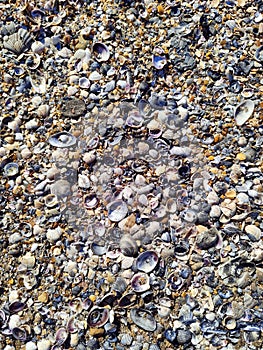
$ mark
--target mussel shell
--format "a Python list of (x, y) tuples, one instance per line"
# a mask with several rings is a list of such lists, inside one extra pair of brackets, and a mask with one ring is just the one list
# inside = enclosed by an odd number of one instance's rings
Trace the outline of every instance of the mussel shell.
[(148, 273), (154, 270), (155, 267), (157, 266), (159, 258), (158, 257), (157, 253), (153, 251), (145, 251), (139, 255), (137, 259), (136, 264), (137, 269), (146, 273)]
[(134, 275), (131, 280), (131, 288), (136, 292), (141, 293), (146, 291), (150, 289), (149, 278), (149, 276), (145, 273), (138, 273)]
[(59, 148), (63, 148), (70, 147), (76, 144), (76, 140), (77, 141), (75, 136), (65, 131), (61, 132), (60, 132), (53, 135), (48, 139), (49, 144), (55, 147)]
[(135, 309), (131, 309), (130, 314), (131, 320), (139, 327), (146, 331), (150, 331), (151, 332), (155, 331), (157, 324), (153, 316), (150, 311), (139, 308), (133, 308)]
[(109, 309), (101, 307), (94, 306), (90, 311), (87, 318), (87, 322), (90, 327), (95, 327), (93, 328), (101, 327), (105, 324), (106, 324), (109, 318)]
[(13, 302), (9, 304), (9, 310), (11, 314), (14, 314), (23, 310), (26, 306), (27, 305), (23, 302), (17, 301), (13, 301)]
[(107, 206), (108, 214), (108, 218), (113, 222), (118, 222), (125, 218), (128, 212), (128, 208), (125, 202), (121, 200), (117, 200), (113, 202), (112, 202)]
[(136, 294), (132, 293), (129, 293), (125, 294), (119, 299), (118, 306), (122, 308), (127, 308), (135, 304), (137, 298)]

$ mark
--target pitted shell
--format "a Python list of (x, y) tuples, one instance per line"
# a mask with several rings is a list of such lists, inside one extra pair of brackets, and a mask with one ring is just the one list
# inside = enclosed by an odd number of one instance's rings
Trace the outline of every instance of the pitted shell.
[(157, 266), (159, 258), (158, 257), (157, 253), (153, 251), (145, 251), (139, 255), (137, 259), (136, 264), (137, 269), (146, 273), (148, 273), (154, 270), (155, 267)]

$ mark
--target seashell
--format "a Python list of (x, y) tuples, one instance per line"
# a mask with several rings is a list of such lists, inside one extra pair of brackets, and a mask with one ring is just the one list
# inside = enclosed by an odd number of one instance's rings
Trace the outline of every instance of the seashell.
[(164, 68), (164, 67), (167, 63), (167, 60), (165, 56), (153, 55), (152, 60), (153, 65), (156, 69), (160, 70)]
[(178, 273), (179, 272), (172, 272), (168, 277), (168, 284), (170, 289), (174, 291), (178, 291), (181, 290), (185, 283), (185, 280), (180, 277)]
[(85, 114), (86, 110), (86, 106), (84, 101), (76, 98), (72, 98), (72, 99), (67, 100), (62, 106), (61, 112), (64, 117), (76, 118), (81, 116)]
[(137, 269), (146, 273), (148, 273), (154, 270), (154, 269), (157, 265), (159, 259), (157, 253), (153, 251), (145, 251), (139, 255), (136, 261), (136, 265)]
[(31, 50), (33, 53), (40, 54), (44, 51), (46, 46), (43, 43), (39, 41), (34, 41), (36, 42), (33, 42), (31, 46)]
[(100, 42), (95, 42), (92, 48), (92, 52), (95, 54), (96, 60), (100, 62), (104, 62), (108, 60), (110, 56), (110, 52), (107, 46), (104, 44)]
[(143, 124), (143, 118), (138, 112), (134, 111), (130, 113), (129, 114), (126, 120), (125, 124), (129, 127), (135, 129), (141, 128)]
[(80, 88), (88, 89), (90, 86), (90, 82), (86, 77), (82, 77), (80, 78), (78, 83)]
[(136, 302), (137, 297), (136, 294), (132, 293), (128, 293), (124, 295), (120, 298), (118, 303), (119, 307), (124, 308), (130, 307), (131, 306), (135, 304)]
[(45, 16), (45, 12), (39, 8), (33, 8), (30, 13), (33, 18), (43, 17)]
[(250, 239), (254, 242), (259, 241), (262, 235), (261, 229), (254, 225), (248, 225), (245, 227), (245, 231)]
[(17, 301), (12, 301), (14, 302), (10, 303), (8, 308), (11, 314), (14, 314), (23, 310), (26, 306), (27, 305), (23, 302)]
[(235, 113), (234, 111), (234, 116), (236, 123), (238, 126), (242, 126), (251, 116), (253, 114), (254, 108), (254, 102), (251, 100), (247, 100), (242, 102), (236, 107)]
[(143, 273), (139, 272), (133, 276), (130, 283), (131, 283), (131, 288), (136, 292), (141, 293), (146, 291), (150, 289), (149, 278), (149, 276), (145, 273)]
[(189, 330), (179, 329), (177, 331), (176, 339), (179, 344), (184, 344), (184, 345), (190, 342), (192, 337), (192, 333)]
[(67, 339), (69, 334), (66, 328), (61, 328), (59, 329), (58, 329), (56, 333), (55, 338), (56, 345), (60, 346), (61, 345), (65, 343)]
[(214, 246), (218, 243), (219, 239), (219, 237), (218, 232), (216, 228), (212, 228), (210, 229), (205, 231), (198, 234), (196, 240), (197, 247), (203, 250), (206, 250)]
[(4, 167), (3, 172), (4, 170), (4, 175), (10, 177), (12, 177), (18, 174), (19, 172), (19, 167), (17, 163), (11, 162), (9, 163), (7, 163)]
[(195, 223), (197, 219), (197, 214), (194, 210), (188, 209), (185, 210), (180, 213), (180, 215), (184, 221), (188, 222), (189, 223)]
[(151, 332), (155, 331), (157, 324), (153, 316), (150, 311), (139, 308), (135, 308), (130, 310), (130, 316), (132, 321), (139, 327), (146, 331), (150, 331)]
[(84, 204), (87, 209), (92, 209), (96, 207), (98, 205), (99, 201), (95, 194), (89, 194), (84, 197)]
[(48, 139), (49, 144), (55, 147), (59, 148), (63, 148), (70, 147), (76, 144), (76, 137), (69, 133), (65, 131), (61, 132), (60, 132), (53, 135)]
[(55, 194), (58, 198), (63, 198), (71, 194), (71, 186), (69, 182), (66, 180), (62, 179), (57, 181), (51, 185), (50, 189), (51, 193)]
[(108, 322), (109, 316), (109, 309), (101, 307), (94, 306), (90, 311), (87, 318), (87, 322), (90, 327), (95, 328), (101, 327)]
[(89, 76), (89, 80), (92, 81), (97, 81), (101, 80), (103, 76), (98, 72), (97, 71), (93, 71)]
[(115, 281), (112, 285), (112, 289), (115, 291), (120, 293), (121, 294), (125, 291), (127, 287), (127, 283), (125, 279), (121, 277), (118, 276)]
[(2, 25), (1, 30), (1, 35), (3, 36), (10, 35), (16, 32), (16, 26), (14, 22), (9, 22), (11, 23), (8, 23), (4, 25)]
[(263, 61), (263, 46), (260, 46), (256, 51), (254, 56), (257, 61), (262, 63)]
[(45, 77), (39, 77), (41, 76), (35, 77), (33, 79), (33, 77), (29, 75), (29, 78), (33, 91), (37, 93), (44, 94), (46, 93), (46, 81)]
[(91, 245), (91, 249), (94, 254), (100, 256), (104, 255), (107, 251), (107, 248), (104, 246), (99, 245), (95, 243), (92, 243)]
[(72, 334), (77, 332), (78, 330), (78, 329), (75, 324), (75, 320), (74, 316), (72, 316), (68, 319), (67, 324), (67, 326), (66, 327), (69, 333)]
[(94, 149), (98, 147), (100, 139), (98, 136), (94, 136), (96, 137), (92, 137), (91, 139), (87, 140), (87, 148), (90, 149)]
[(22, 67), (16, 66), (18, 67), (14, 67), (14, 72), (16, 76), (22, 76), (25, 72), (24, 68)]
[(186, 178), (190, 176), (190, 171), (191, 173), (190, 167), (187, 165), (183, 165), (178, 168), (178, 173), (181, 178)]
[[(32, 71), (36, 70), (40, 65), (41, 61), (41, 57), (37, 54), (39, 53), (35, 53), (33, 54), (29, 54), (26, 59), (25, 62), (26, 67)], [(33, 82), (33, 79), (32, 80)]]
[(133, 160), (131, 166), (132, 170), (133, 170), (137, 173), (142, 173), (146, 172), (149, 168), (149, 166), (148, 162), (143, 159), (139, 159), (141, 158)]
[(3, 47), (14, 53), (18, 55), (25, 51), (29, 46), (32, 40), (30, 33), (26, 30), (22, 28), (20, 28), (17, 32), (12, 34), (5, 38), (4, 37)]
[(47, 117), (49, 114), (50, 110), (50, 106), (46, 104), (42, 104), (44, 105), (40, 105), (37, 110), (37, 112), (36, 110), (38, 116), (41, 117)]
[(228, 316), (224, 317), (224, 318), (222, 322), (223, 326), (227, 328), (228, 330), (232, 330), (236, 328), (237, 324), (235, 319), (231, 316)]
[(164, 335), (165, 339), (167, 339), (169, 342), (170, 343), (174, 345), (175, 345), (176, 341), (176, 335), (177, 335), (176, 331), (175, 331), (171, 328), (169, 328), (164, 331)]
[(45, 204), (48, 208), (52, 208), (56, 206), (57, 204), (58, 206), (58, 199), (56, 195), (54, 194), (47, 194), (49, 195), (45, 196), (44, 200)]
[(26, 341), (28, 335), (26, 329), (21, 327), (14, 327), (12, 330), (12, 334), (15, 339), (21, 341)]
[(117, 200), (112, 202), (107, 206), (108, 214), (108, 218), (113, 222), (118, 222), (125, 218), (128, 212), (128, 208), (125, 202), (121, 200)]
[(181, 240), (175, 244), (174, 253), (175, 255), (179, 256), (183, 256), (187, 254), (189, 250), (189, 244), (188, 242), (184, 240)]
[(107, 305), (113, 306), (113, 305), (116, 301), (117, 298), (116, 293), (113, 293), (111, 292), (105, 295), (97, 302), (98, 306), (104, 307), (105, 306), (109, 306)]
[(120, 247), (121, 251), (125, 256), (129, 256), (132, 257), (137, 255), (138, 251), (138, 246), (136, 241), (131, 235), (127, 234), (126, 234), (122, 236), (120, 242)]

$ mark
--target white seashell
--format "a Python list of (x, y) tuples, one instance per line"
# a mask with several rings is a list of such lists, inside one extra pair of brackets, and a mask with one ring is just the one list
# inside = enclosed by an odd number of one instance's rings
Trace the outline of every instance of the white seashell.
[(3, 46), (7, 49), (18, 55), (27, 49), (32, 39), (28, 31), (22, 28), (20, 28), (17, 32), (12, 34), (4, 39)]
[(29, 75), (29, 79), (32, 86), (33, 91), (37, 93), (44, 94), (46, 93), (46, 79), (43, 77), (38, 77), (38, 79), (34, 78), (33, 80), (32, 76)]
[(39, 54), (43, 52), (45, 49), (45, 44), (44, 44), (39, 41), (35, 41), (31, 46), (32, 53), (33, 52)]
[(236, 123), (238, 126), (242, 126), (251, 116), (253, 114), (254, 108), (254, 102), (251, 100), (246, 100), (239, 104), (236, 108), (234, 115)]
[(50, 108), (49, 105), (45, 104), (44, 105), (40, 105), (37, 110), (37, 115), (40, 117), (45, 117), (49, 115)]
[(81, 77), (79, 80), (79, 84), (80, 88), (88, 89), (90, 86), (90, 81), (85, 77)]
[(60, 132), (53, 135), (48, 139), (48, 141), (52, 146), (57, 147), (59, 148), (70, 147), (76, 144), (76, 140), (75, 136), (65, 131), (64, 132)]
[(100, 42), (99, 42), (94, 43), (92, 50), (94, 54), (95, 53), (97, 61), (102, 62), (104, 62), (108, 60), (110, 56), (110, 53), (108, 47), (104, 44)]
[(97, 81), (101, 80), (103, 76), (98, 72), (96, 71), (94, 71), (90, 74), (89, 79), (91, 81)]

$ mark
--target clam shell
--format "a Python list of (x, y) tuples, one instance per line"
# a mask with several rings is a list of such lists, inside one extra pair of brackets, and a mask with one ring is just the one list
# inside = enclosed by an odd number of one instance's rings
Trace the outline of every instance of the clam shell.
[(12, 314), (22, 311), (26, 306), (27, 305), (23, 302), (17, 301), (13, 301), (9, 306), (9, 310), (11, 314)]
[(85, 77), (81, 77), (79, 80), (79, 84), (80, 88), (88, 89), (90, 86), (90, 81)]
[(236, 108), (234, 115), (235, 120), (237, 125), (240, 126), (241, 126), (252, 116), (254, 109), (254, 102), (251, 100), (248, 100), (241, 102)]
[(100, 62), (104, 62), (108, 60), (110, 56), (110, 52), (107, 46), (104, 44), (100, 42), (95, 42), (92, 48), (92, 52), (96, 55), (96, 60)]
[(67, 339), (69, 334), (66, 328), (61, 328), (57, 330), (55, 338), (56, 345), (60, 346), (60, 345), (64, 344)]
[(98, 204), (98, 199), (95, 194), (89, 194), (84, 197), (84, 204), (87, 209), (91, 209), (95, 208)]
[(31, 51), (38, 54), (42, 53), (45, 49), (45, 44), (43, 44), (43, 43), (39, 41), (36, 41), (32, 43), (31, 47)]
[(145, 273), (143, 273), (139, 272), (132, 277), (131, 282), (131, 288), (136, 292), (142, 293), (150, 289), (149, 278), (149, 276)]
[(60, 132), (53, 135), (48, 139), (49, 144), (55, 147), (59, 148), (63, 148), (70, 147), (76, 144), (76, 137), (71, 134), (65, 131), (61, 132)]
[(103, 76), (99, 72), (95, 71), (93, 71), (89, 76), (89, 80), (92, 81), (97, 81), (101, 80)]
[(113, 222), (118, 222), (125, 218), (128, 212), (128, 208), (125, 202), (121, 200), (117, 200), (115, 201), (110, 203), (107, 208), (108, 212), (108, 218)]
[(135, 309), (131, 309), (130, 314), (131, 320), (139, 327), (146, 331), (150, 331), (151, 332), (155, 331), (157, 324), (153, 316), (150, 311), (139, 308), (133, 308)]
[(135, 304), (137, 298), (136, 294), (132, 293), (128, 293), (124, 295), (120, 298), (118, 303), (119, 307), (123, 308), (127, 308)]
[(153, 271), (157, 264), (159, 259), (157, 253), (153, 251), (145, 251), (139, 255), (137, 259), (136, 264), (137, 269), (146, 273)]
[(27, 333), (25, 329), (21, 327), (14, 327), (12, 330), (12, 334), (15, 339), (22, 341), (26, 341), (27, 337)]
[(18, 55), (26, 50), (29, 46), (32, 40), (30, 33), (26, 30), (22, 28), (20, 28), (17, 32), (10, 35), (6, 38), (5, 39), (3, 43), (4, 48)]
[(12, 177), (18, 174), (19, 172), (19, 167), (17, 163), (11, 162), (12, 163), (7, 163), (4, 167), (4, 174), (9, 177)]
[(143, 124), (143, 117), (137, 112), (132, 112), (134, 113), (130, 113), (128, 117), (127, 116), (126, 124), (128, 127), (136, 129), (141, 128)]
[(197, 235), (196, 242), (198, 248), (205, 250), (210, 248), (216, 245), (219, 239), (218, 233), (216, 229), (214, 228), (212, 228), (208, 230), (200, 233)]
[(109, 309), (95, 306), (90, 311), (87, 318), (87, 322), (90, 327), (95, 328), (101, 327), (105, 324), (106, 324), (109, 318)]

